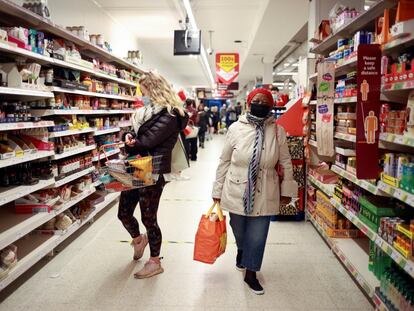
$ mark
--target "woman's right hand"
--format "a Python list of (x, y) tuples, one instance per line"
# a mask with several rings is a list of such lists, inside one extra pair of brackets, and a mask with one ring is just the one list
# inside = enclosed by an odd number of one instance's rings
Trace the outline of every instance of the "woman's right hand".
[(129, 146), (129, 147), (133, 147), (135, 145), (136, 141), (133, 136), (132, 134), (128, 133), (127, 135), (126, 133), (125, 140), (125, 144)]

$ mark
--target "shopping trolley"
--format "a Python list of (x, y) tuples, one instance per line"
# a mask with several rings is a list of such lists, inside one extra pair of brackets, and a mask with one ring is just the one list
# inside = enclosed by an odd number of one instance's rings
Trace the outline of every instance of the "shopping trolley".
[(121, 146), (117, 143), (113, 144), (104, 145), (99, 148), (100, 152), (104, 154), (106, 161), (104, 166), (102, 166), (99, 160), (98, 165), (98, 170), (101, 176), (100, 179), (104, 187), (107, 192), (117, 192), (124, 191), (151, 186), (157, 183), (159, 176), (162, 155), (154, 156), (135, 156), (124, 159), (119, 159), (109, 160), (107, 156), (106, 149), (112, 148)]

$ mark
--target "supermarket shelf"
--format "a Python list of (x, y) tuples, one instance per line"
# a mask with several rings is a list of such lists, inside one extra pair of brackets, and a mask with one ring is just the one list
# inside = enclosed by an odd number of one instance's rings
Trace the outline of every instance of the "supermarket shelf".
[(390, 311), (390, 310), (387, 305), (382, 299), (378, 292), (379, 292), (379, 288), (376, 288), (375, 293), (373, 299), (374, 303), (376, 307), (375, 311)]
[(411, 90), (414, 89), (414, 80), (410, 80), (412, 81), (399, 82), (386, 84), (382, 85), (381, 90), (383, 92), (387, 92), (391, 91), (391, 92)]
[(378, 246), (387, 254), (403, 269), (412, 277), (414, 278), (414, 262), (407, 259), (393, 247), (389, 244), (381, 237), (374, 231), (370, 228), (353, 213), (345, 208), (338, 202), (332, 198), (330, 201), (333, 206), (350, 221), (368, 237), (372, 241)]
[[(94, 187), (89, 188), (91, 189), (85, 191), (80, 195), (67, 202), (64, 203), (60, 209), (51, 211), (50, 213), (45, 212), (34, 214), (15, 214), (13, 209), (6, 209), (4, 208), (0, 209), (0, 225), (2, 232), (0, 235), (0, 250), (26, 235), (56, 216), (83, 200), (96, 191)], [(10, 227), (11, 223), (15, 226)]]
[(334, 189), (336, 185), (337, 184), (325, 184), (319, 181), (311, 175), (308, 175), (308, 177), (309, 181), (325, 193), (327, 196), (332, 197), (332, 196), (334, 193)]
[(51, 21), (36, 14), (10, 1), (4, 0), (0, 0), (0, 18), (9, 19), (13, 20), (15, 24), (44, 31), (45, 32), (72, 42), (78, 46), (83, 53), (92, 56), (98, 56), (103, 61), (113, 63), (120, 67), (132, 70), (140, 73), (144, 73), (144, 70), (126, 60), (120, 58), (104, 49), (85, 40), (73, 34), (66, 29), (57, 25)]
[(331, 248), (332, 250), (350, 273), (366, 293), (372, 299), (374, 293), (375, 287), (379, 286), (379, 282), (376, 278), (375, 275), (368, 270), (368, 255), (360, 243), (364, 241), (360, 239), (336, 239), (328, 237), (327, 235), (312, 215), (307, 212), (308, 219), (311, 221), (315, 228), (320, 234)]
[(87, 147), (78, 148), (74, 150), (60, 154), (56, 154), (51, 158), (54, 160), (58, 160), (75, 155), (86, 152), (96, 149), (96, 145), (94, 144), (95, 145), (85, 146)]
[[(31, 236), (31, 238), (38, 239), (45, 239), (47, 240), (31, 251), (18, 262), (15, 268), (11, 270), (7, 277), (0, 282), (0, 291), (6, 287), (28, 270), (41, 259), (51, 252), (61, 243), (86, 224), (90, 222), (97, 214), (107, 207), (119, 197), (119, 193), (108, 194), (104, 202), (96, 206), (95, 210), (84, 220), (74, 223), (64, 234), (51, 236), (39, 234)], [(28, 241), (28, 243), (35, 245), (39, 243), (32, 243), (32, 241)], [(31, 245), (31, 249), (35, 246)]]
[(317, 142), (313, 140), (309, 140), (309, 145), (310, 145), (317, 148)]
[[(121, 152), (121, 150), (119, 149), (113, 149), (115, 150), (111, 150), (106, 152), (106, 156), (108, 157), (112, 156)], [(93, 157), (92, 161), (97, 162), (99, 160), (105, 159), (105, 155), (104, 153), (100, 153), (99, 156), (97, 156)]]
[(380, 140), (386, 142), (397, 144), (410, 147), (414, 147), (414, 137), (410, 137), (402, 135), (393, 134), (387, 133), (381, 133), (380, 136)]
[(29, 194), (54, 184), (55, 181), (54, 178), (50, 178), (52, 179), (44, 180), (40, 180), (37, 184), (29, 186), (17, 186), (4, 188), (0, 188), (0, 206), (13, 201), (17, 199), (25, 196)]
[(92, 129), (94, 130), (94, 136), (96, 136), (108, 134), (118, 132), (120, 131), (120, 128), (118, 127), (114, 127), (116, 128), (112, 128), (103, 130)]
[(50, 89), (54, 92), (64, 93), (69, 94), (74, 94), (86, 96), (113, 99), (121, 100), (126, 101), (136, 101), (136, 98), (134, 97), (117, 95), (100, 93), (84, 91), (73, 89), (69, 89), (58, 87), (53, 87)]
[(98, 180), (93, 183), (92, 185), (95, 187), (97, 187), (101, 185), (102, 183), (102, 181), (98, 179)]
[(357, 185), (370, 192), (375, 195), (388, 196), (390, 196), (389, 195), (380, 190), (376, 185), (372, 183), (367, 180), (358, 179), (355, 175), (350, 173), (343, 169), (335, 165), (334, 164), (331, 168), (332, 172), (333, 171), (344, 178), (345, 178)]
[(350, 97), (336, 98), (334, 101), (334, 103), (338, 104), (355, 103), (357, 102), (357, 98), (355, 95), (354, 97)]
[(335, 133), (335, 138), (351, 142), (356, 142), (356, 136), (354, 135), (339, 133)]
[(42, 117), (46, 116), (61, 115), (106, 115), (127, 114), (131, 114), (135, 113), (135, 110), (130, 109), (124, 110), (94, 110), (90, 109), (90, 110), (67, 109), (34, 109), (32, 110), (31, 111), (32, 115)]
[(55, 125), (53, 121), (41, 121), (39, 122), (28, 122), (8, 123), (1, 123), (0, 126), (0, 131), (19, 130), (25, 129), (40, 128), (48, 127), (53, 126)]
[(410, 33), (407, 34), (407, 35), (391, 41), (384, 45), (383, 50), (383, 51), (387, 53), (391, 53), (398, 50), (413, 46), (414, 44), (414, 34)]
[(54, 132), (50, 132), (49, 134), (49, 138), (54, 138), (73, 135), (78, 135), (82, 134), (89, 133), (93, 132), (95, 130), (92, 128), (84, 128), (86, 129), (78, 130), (71, 130)]
[(383, 192), (387, 193), (392, 196), (405, 203), (412, 207), (414, 207), (414, 194), (412, 194), (401, 189), (392, 186), (387, 184), (382, 181), (378, 181), (378, 188), (382, 190)]
[(52, 92), (36, 90), (24, 89), (18, 88), (4, 87), (0, 87), (0, 93), (1, 97), (13, 98), (17, 98), (22, 99), (22, 96), (23, 97), (28, 100), (33, 99), (52, 98), (55, 96)]
[(357, 57), (352, 57), (343, 62), (338, 66), (336, 66), (335, 74), (336, 76), (340, 76), (345, 75), (351, 71), (351, 69), (356, 68), (357, 66)]
[(349, 23), (345, 25), (340, 28), (333, 34), (328, 37), (323, 41), (312, 49), (311, 48), (311, 53), (328, 55), (327, 54), (334, 50), (337, 44), (338, 39), (345, 38), (353, 35), (357, 31), (362, 29), (372, 22), (374, 19), (383, 14), (384, 9), (393, 7), (397, 5), (397, 1), (393, 0), (382, 0), (373, 5), (370, 9), (364, 12), (358, 16)]
[(47, 188), (56, 188), (66, 184), (72, 181), (91, 173), (97, 169), (93, 166), (91, 167), (90, 167), (77, 173), (71, 175), (67, 177), (55, 182), (55, 184)]
[(24, 49), (8, 44), (4, 42), (0, 42), (0, 52), (4, 53), (11, 54), (18, 56), (22, 56), (29, 59), (38, 61), (39, 63), (46, 64), (55, 65), (61, 67), (77, 70), (88, 73), (96, 77), (111, 81), (116, 82), (123, 85), (127, 85), (132, 87), (136, 87), (136, 83), (126, 80), (122, 79), (97, 71), (93, 69), (76, 64), (56, 59), (43, 55)]
[(43, 158), (52, 156), (55, 154), (54, 151), (38, 151), (32, 154), (25, 155), (22, 157), (15, 157), (3, 160), (0, 160), (0, 168), (2, 168), (27, 162), (32, 161)]

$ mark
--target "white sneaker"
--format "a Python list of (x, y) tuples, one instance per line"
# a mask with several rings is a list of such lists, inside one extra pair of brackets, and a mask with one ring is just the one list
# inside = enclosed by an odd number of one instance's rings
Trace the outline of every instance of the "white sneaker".
[(164, 272), (164, 270), (161, 265), (161, 263), (158, 263), (150, 259), (150, 260), (147, 261), (144, 266), (141, 270), (134, 274), (134, 277), (137, 279), (142, 279), (149, 278), (156, 275), (160, 274)]

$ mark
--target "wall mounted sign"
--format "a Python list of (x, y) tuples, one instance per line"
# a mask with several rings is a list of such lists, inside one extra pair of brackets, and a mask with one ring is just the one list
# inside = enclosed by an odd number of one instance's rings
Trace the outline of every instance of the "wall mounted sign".
[(334, 140), (334, 110), (335, 88), (335, 62), (328, 60), (318, 64), (317, 91), (316, 131), (317, 145), (319, 155), (331, 157), (335, 155)]
[(216, 53), (216, 79), (218, 83), (226, 84), (228, 85), (232, 83), (238, 77), (239, 73), (239, 53)]
[(372, 44), (370, 45), (359, 45), (358, 50), (358, 63), (357, 88), (358, 92), (357, 99), (357, 127), (356, 148), (357, 166), (356, 168), (357, 178), (362, 179), (377, 179), (379, 172), (378, 162), (371, 159), (378, 159), (378, 145), (380, 128), (378, 119), (380, 112), (381, 70), (381, 54), (380, 45)]

